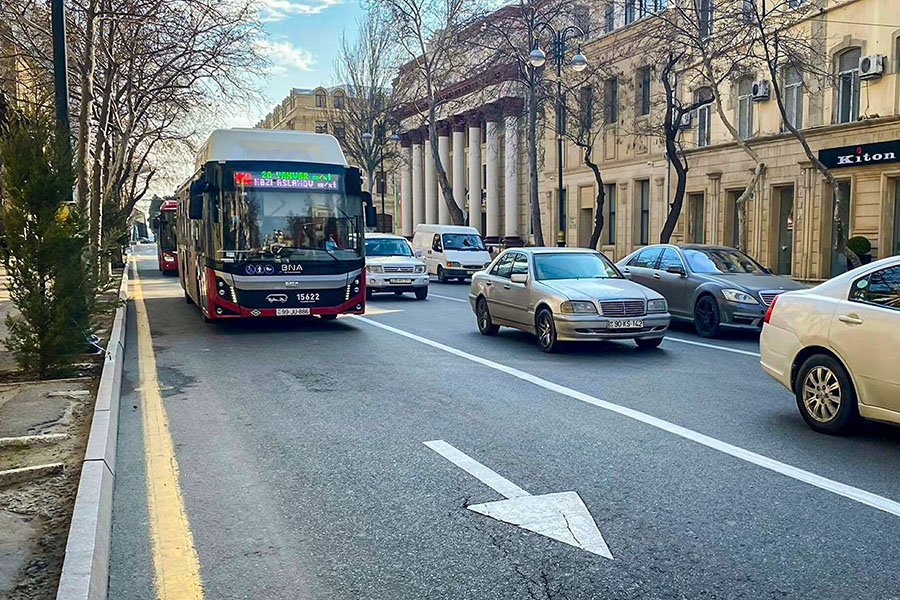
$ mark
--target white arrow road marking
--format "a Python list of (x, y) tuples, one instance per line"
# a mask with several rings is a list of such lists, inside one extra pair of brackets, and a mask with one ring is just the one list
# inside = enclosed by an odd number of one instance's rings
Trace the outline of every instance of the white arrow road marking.
[(534, 496), (474, 459), (442, 440), (423, 442), (428, 447), (507, 498), (504, 500), (468, 506), (469, 510), (519, 527), (609, 559), (613, 557), (594, 520), (578, 494), (572, 491)]

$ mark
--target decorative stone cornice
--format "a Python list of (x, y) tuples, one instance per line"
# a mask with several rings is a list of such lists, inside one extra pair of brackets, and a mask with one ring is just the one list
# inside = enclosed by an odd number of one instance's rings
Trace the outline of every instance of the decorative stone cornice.
[(723, 174), (719, 171), (714, 171), (716, 172), (711, 172), (707, 173), (707, 177), (711, 180), (715, 181), (721, 179), (722, 175)]
[(479, 110), (475, 109), (466, 112), (462, 115), (465, 119), (466, 123), (469, 127), (480, 127), (484, 117), (483, 113)]
[(435, 128), (438, 136), (449, 136), (451, 124), (448, 120), (442, 120), (437, 122)]
[(463, 115), (456, 115), (450, 119), (452, 131), (456, 133), (464, 133), (466, 128), (467, 122), (467, 118)]

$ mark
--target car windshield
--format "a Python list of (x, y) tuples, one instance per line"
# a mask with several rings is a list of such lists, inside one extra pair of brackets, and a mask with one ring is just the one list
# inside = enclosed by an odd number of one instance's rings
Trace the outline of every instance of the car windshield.
[(550, 253), (546, 254), (535, 254), (534, 258), (535, 270), (535, 276), (537, 280), (585, 279), (616, 279), (622, 277), (613, 264), (600, 254), (590, 253)]
[(366, 255), (371, 257), (376, 256), (412, 256), (412, 252), (409, 245), (405, 240), (397, 239), (367, 239), (365, 245), (366, 251)]
[(448, 250), (477, 251), (486, 249), (480, 236), (476, 234), (457, 234), (443, 234), (442, 238), (444, 250)]
[(684, 254), (691, 269), (694, 273), (709, 274), (754, 274), (763, 275), (767, 272), (757, 263), (747, 255), (737, 250), (715, 248), (717, 249), (685, 249)]

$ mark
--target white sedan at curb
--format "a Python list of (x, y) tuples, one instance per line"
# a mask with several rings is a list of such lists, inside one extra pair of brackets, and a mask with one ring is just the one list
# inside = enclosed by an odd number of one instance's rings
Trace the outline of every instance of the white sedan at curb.
[(893, 256), (852, 270), (811, 289), (780, 294), (771, 304), (765, 317), (760, 341), (761, 365), (766, 372), (794, 393), (801, 415), (810, 427), (819, 432), (837, 434), (847, 430), (861, 417), (900, 425), (900, 256)]

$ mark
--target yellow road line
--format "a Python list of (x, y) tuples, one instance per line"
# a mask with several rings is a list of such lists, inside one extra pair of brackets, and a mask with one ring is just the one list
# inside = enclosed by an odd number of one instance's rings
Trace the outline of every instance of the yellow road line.
[(198, 560), (179, 483), (178, 468), (166, 413), (162, 402), (149, 323), (136, 262), (132, 256), (133, 292), (137, 323), (139, 370), (139, 377), (142, 400), (144, 450), (146, 459), (146, 477), (151, 549), (153, 559), (158, 600), (203, 600)]

